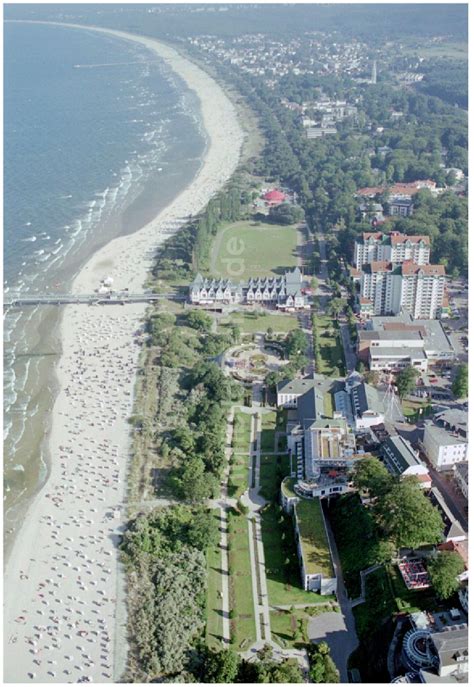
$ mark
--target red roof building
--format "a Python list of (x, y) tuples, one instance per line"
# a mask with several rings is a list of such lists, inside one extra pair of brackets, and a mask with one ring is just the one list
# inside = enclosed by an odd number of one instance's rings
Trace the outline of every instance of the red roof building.
[(263, 195), (263, 199), (264, 199), (267, 205), (278, 205), (284, 202), (288, 198), (283, 192), (274, 189), (267, 192)]

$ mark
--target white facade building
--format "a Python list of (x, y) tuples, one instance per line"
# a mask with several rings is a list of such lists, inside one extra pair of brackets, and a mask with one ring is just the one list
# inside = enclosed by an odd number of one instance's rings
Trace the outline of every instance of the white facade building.
[(462, 462), (455, 465), (454, 472), (455, 477), (456, 481), (460, 488), (464, 497), (468, 500), (468, 462)]
[(356, 240), (354, 248), (354, 256), (353, 265), (360, 270), (364, 264), (383, 261), (398, 264), (411, 259), (416, 265), (424, 265), (429, 264), (430, 256), (430, 240), (428, 236), (409, 236), (395, 231), (385, 235), (381, 232), (364, 232), (361, 239)]
[(439, 427), (432, 423), (426, 423), (423, 438), (423, 446), (430, 461), (436, 469), (441, 471), (451, 469), (457, 463), (465, 462), (468, 457), (468, 444), (465, 439), (442, 427)]
[(445, 270), (443, 265), (427, 265), (419, 266), (411, 261), (405, 262), (401, 265), (385, 261), (376, 261), (363, 265), (360, 280), (360, 297), (371, 303), (374, 315), (397, 315), (403, 311), (417, 318), (434, 319), (440, 314), (444, 297), (445, 285)]

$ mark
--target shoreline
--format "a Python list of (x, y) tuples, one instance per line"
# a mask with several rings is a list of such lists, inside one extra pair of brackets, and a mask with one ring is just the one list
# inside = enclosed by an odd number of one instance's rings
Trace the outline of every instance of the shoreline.
[[(11, 428), (5, 440), (4, 541), (4, 563), (8, 560), (14, 542), (28, 509), (49, 475), (51, 462), (48, 450), (51, 412), (57, 392), (55, 380), (55, 367), (60, 357), (59, 330), (62, 309), (54, 306), (14, 311), (7, 315), (4, 323), (6, 337), (11, 327), (11, 344), (7, 344), (9, 373), (8, 378), (14, 380), (4, 391), (16, 399), (5, 416), (6, 426)], [(207, 145), (197, 108), (197, 97), (165, 64), (140, 43), (131, 49), (132, 42), (87, 31), (83, 40), (107, 44), (124, 55), (137, 49), (147, 61), (156, 62), (160, 77), (172, 84), (177, 102), (177, 118), (169, 125), (174, 131), (171, 141), (152, 168), (137, 182), (117, 204), (108, 202), (101, 220), (72, 241), (65, 240), (66, 254), (49, 270), (40, 271), (26, 288), (47, 292), (54, 290), (61, 284), (61, 291), (68, 293), (75, 276), (94, 253), (117, 236), (134, 233), (156, 217), (193, 179), (199, 170)], [(28, 31), (70, 37), (76, 43), (83, 34), (74, 29), (43, 26), (15, 27), (14, 22), (5, 30)], [(95, 187), (99, 195), (105, 189), (113, 186), (113, 179), (122, 180), (122, 170), (119, 166), (106, 184)], [(67, 218), (70, 226), (85, 219), (84, 210), (80, 206), (73, 219)], [(160, 86), (154, 89), (155, 97), (160, 98)], [(36, 272), (35, 265), (31, 261), (31, 269)], [(163, 174), (161, 167), (171, 172)]]
[[(132, 411), (133, 391), (139, 350), (132, 337), (145, 315), (145, 305), (101, 307), (66, 306), (60, 326), (63, 353), (56, 371), (60, 389), (53, 408), (49, 441), (51, 468), (49, 478), (30, 506), (12, 549), (5, 575), (5, 681), (72, 682), (86, 675), (96, 682), (119, 681), (124, 667), (114, 647), (125, 648), (125, 625), (115, 619), (125, 610), (113, 595), (123, 582), (116, 548), (124, 523), (130, 443), (128, 419)], [(151, 265), (150, 253), (168, 237), (162, 230), (177, 231), (191, 215), (197, 214), (214, 194), (227, 182), (239, 163), (243, 138), (234, 106), (212, 77), (173, 49), (153, 39), (102, 28), (52, 22), (35, 22), (95, 31), (138, 42), (162, 57), (173, 71), (198, 95), (207, 144), (201, 167), (191, 183), (149, 223), (133, 234), (117, 237), (95, 253), (72, 282), (73, 293), (97, 288), (100, 280), (111, 274), (115, 288), (142, 289)]]

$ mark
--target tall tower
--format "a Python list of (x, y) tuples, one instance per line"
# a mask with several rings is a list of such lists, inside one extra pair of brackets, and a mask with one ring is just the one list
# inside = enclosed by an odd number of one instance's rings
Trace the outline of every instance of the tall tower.
[(372, 84), (376, 84), (377, 82), (377, 65), (376, 60), (373, 61), (371, 77), (371, 82)]

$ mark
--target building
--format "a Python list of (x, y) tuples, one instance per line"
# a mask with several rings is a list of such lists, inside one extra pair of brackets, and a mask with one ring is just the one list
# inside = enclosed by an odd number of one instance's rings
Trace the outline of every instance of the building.
[(468, 627), (466, 623), (453, 627), (447, 628), (432, 634), (430, 638), (434, 648), (434, 653), (436, 657), (436, 663), (437, 673), (440, 677), (457, 676), (467, 676), (468, 670), (468, 654), (469, 648)]
[(443, 533), (445, 542), (463, 542), (467, 540), (467, 533), (459, 521), (455, 517), (438, 488), (433, 486), (429, 494), (430, 500), (440, 513), (443, 521), (444, 526)]
[(367, 217), (372, 221), (380, 222), (384, 222), (383, 206), (379, 203), (361, 203), (358, 208), (361, 219), (365, 219)]
[(320, 500), (299, 500), (293, 507), (295, 531), (303, 588), (307, 591), (314, 591), (324, 595), (335, 594), (337, 585), (337, 579), (335, 574), (322, 506)]
[(454, 408), (450, 408), (435, 415), (436, 422), (446, 429), (455, 433), (467, 440), (468, 438), (468, 413), (467, 411)]
[(412, 316), (402, 312), (398, 317), (381, 316), (373, 317), (367, 322), (365, 330), (358, 330), (358, 357), (373, 370), (398, 370), (408, 365), (412, 365), (421, 371), (426, 371), (429, 365), (445, 362), (454, 358), (455, 353), (446, 335), (440, 322), (436, 320), (415, 320)]
[(429, 264), (430, 256), (430, 240), (428, 236), (418, 235), (410, 236), (393, 231), (387, 234), (380, 232), (364, 232), (361, 238), (355, 240), (353, 262), (356, 269), (360, 270), (364, 264), (374, 262), (390, 262), (396, 264), (400, 264), (407, 260), (411, 260), (418, 265), (424, 265)]
[(411, 261), (406, 261), (401, 264), (401, 287), (400, 304), (395, 314), (401, 311), (409, 313), (416, 319), (431, 319), (439, 317), (443, 303), (446, 282), (444, 265), (424, 265), (420, 266)]
[(401, 436), (397, 435), (388, 438), (381, 446), (381, 457), (385, 465), (390, 472), (395, 475), (408, 476), (414, 476), (418, 479), (421, 488), (431, 488), (431, 480), (428, 469), (419, 458), (418, 454), (407, 440)]
[(415, 319), (422, 318), (432, 319), (438, 317), (441, 313), (445, 290), (445, 269), (443, 265), (417, 265), (410, 259), (401, 264), (385, 261), (373, 261), (362, 266), (360, 282), (360, 296), (368, 300), (372, 305), (374, 315), (397, 315), (402, 312), (410, 313)]
[(468, 459), (468, 444), (466, 440), (457, 433), (431, 422), (425, 422), (423, 438), (423, 447), (426, 454), (433, 466), (440, 471), (452, 469), (458, 463), (462, 463)]
[(456, 464), (454, 468), (454, 473), (456, 481), (460, 488), (462, 493), (467, 500), (468, 498), (468, 462), (462, 462)]
[(412, 215), (414, 210), (414, 204), (412, 200), (408, 198), (399, 197), (395, 196), (389, 201), (388, 205), (389, 215), (392, 216), (407, 217)]
[(358, 376), (354, 375), (347, 379), (344, 388), (335, 390), (333, 394), (333, 403), (335, 410), (343, 415), (351, 427), (357, 432), (361, 432), (378, 425), (383, 424), (385, 417), (385, 412), (382, 398), (378, 390), (361, 381)]
[(421, 612), (411, 614), (409, 618), (411, 627), (406, 633), (402, 641), (402, 660), (407, 669), (418, 672), (419, 678), (415, 682), (445, 682), (458, 681), (463, 682), (467, 680), (468, 662), (468, 628), (465, 614), (454, 608), (447, 612), (433, 613), (429, 614)]
[(287, 201), (288, 199), (287, 195), (281, 191), (276, 189), (272, 189), (264, 193), (262, 197), (263, 200), (268, 207), (273, 207), (281, 204)]
[(465, 613), (467, 614), (469, 609), (468, 592), (468, 582), (467, 582), (461, 586), (458, 593), (460, 603)]
[(247, 304), (252, 305), (259, 304), (272, 305), (281, 310), (300, 309), (308, 307), (307, 297), (302, 293), (302, 275), (300, 270), (297, 266), (294, 270), (285, 272), (283, 276), (275, 277), (251, 278), (246, 283), (242, 282), (237, 284), (228, 279), (208, 279), (198, 273), (189, 288), (189, 298), (191, 303), (199, 305), (232, 304)]
[(358, 190), (355, 195), (362, 198), (373, 198), (386, 192), (388, 195), (389, 202), (393, 197), (411, 198), (421, 190), (426, 189), (430, 191), (435, 196), (438, 190), (434, 181), (427, 179), (425, 180), (418, 180), (406, 183), (398, 182), (390, 186), (365, 187)]
[(318, 383), (323, 395), (323, 402), (328, 416), (333, 417), (333, 414), (344, 417), (351, 428), (357, 431), (367, 429), (372, 426), (382, 424), (384, 420), (384, 408), (380, 394), (376, 389), (361, 381), (359, 375), (352, 375), (344, 382), (329, 379), (319, 375), (314, 375), (314, 377), (280, 382), (277, 386), (277, 407), (292, 408), (297, 408), (299, 398)]

